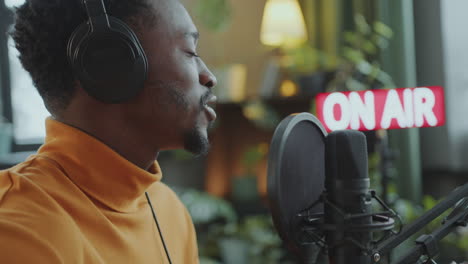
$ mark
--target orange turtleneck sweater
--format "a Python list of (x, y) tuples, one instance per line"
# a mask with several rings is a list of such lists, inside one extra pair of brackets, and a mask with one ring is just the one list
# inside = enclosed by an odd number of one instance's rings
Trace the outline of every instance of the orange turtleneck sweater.
[(172, 263), (198, 263), (198, 257), (195, 232), (191, 219), (186, 209), (174, 193), (160, 181), (162, 174), (156, 161), (148, 172), (141, 169), (122, 157), (98, 140), (76, 129), (49, 118), (45, 121), (47, 134), (45, 142), (36, 155), (31, 156), (24, 162), (8, 170), (0, 171), (0, 263), (45, 263), (49, 264), (64, 263), (116, 263), (168, 263), (161, 239), (145, 195), (147, 190), (154, 208)]

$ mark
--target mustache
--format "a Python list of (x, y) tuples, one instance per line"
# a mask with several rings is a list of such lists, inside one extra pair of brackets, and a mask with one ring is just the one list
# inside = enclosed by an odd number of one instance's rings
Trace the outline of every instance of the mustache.
[(213, 96), (213, 92), (211, 91), (209, 91), (203, 95), (200, 99), (200, 107), (203, 108), (207, 103), (209, 99)]

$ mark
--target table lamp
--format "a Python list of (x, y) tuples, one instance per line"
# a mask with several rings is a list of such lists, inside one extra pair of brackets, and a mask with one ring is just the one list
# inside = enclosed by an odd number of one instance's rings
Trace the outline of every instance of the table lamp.
[[(280, 81), (278, 76), (282, 69), (288, 64), (287, 59), (283, 52), (288, 49), (296, 47), (307, 41), (307, 36), (304, 18), (299, 4), (297, 0), (267, 0), (264, 11), (261, 28), (260, 40), (264, 45), (277, 48), (273, 52), (274, 56), (267, 65), (264, 83), (261, 89), (262, 96), (271, 96), (272, 90), (276, 85), (275, 83), (280, 82), (279, 87), (279, 95), (283, 97), (297, 96), (298, 90), (297, 84), (287, 78)], [(285, 77), (283, 73), (283, 78)]]
[(260, 40), (264, 45), (278, 47), (293, 47), (304, 43), (307, 39), (306, 28), (303, 15), (299, 4), (297, 0), (267, 0), (264, 11), (261, 28), (261, 33)]

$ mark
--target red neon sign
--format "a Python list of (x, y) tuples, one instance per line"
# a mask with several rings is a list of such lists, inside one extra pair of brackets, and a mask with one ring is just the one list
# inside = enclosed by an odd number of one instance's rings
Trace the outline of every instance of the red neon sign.
[(351, 92), (320, 93), (316, 96), (317, 116), (328, 131), (346, 129), (363, 130), (393, 129), (417, 127), (430, 127), (441, 126), (445, 124), (445, 109), (443, 88), (438, 86), (431, 87), (404, 88), (394, 89), (370, 90), (363, 91)]

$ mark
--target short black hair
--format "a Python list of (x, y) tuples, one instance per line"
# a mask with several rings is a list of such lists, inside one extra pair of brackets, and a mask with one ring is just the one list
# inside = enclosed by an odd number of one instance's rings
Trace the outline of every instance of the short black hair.
[[(46, 108), (54, 115), (66, 108), (73, 96), (76, 81), (67, 57), (67, 46), (69, 38), (75, 29), (88, 18), (87, 17), (81, 0), (26, 0), (24, 4), (16, 8), (16, 21), (11, 35), (19, 52), (19, 58), (23, 66), (30, 74), (34, 84), (44, 101)], [(155, 10), (151, 6), (148, 0), (104, 0), (108, 14), (124, 21), (139, 31), (141, 26), (154, 25), (157, 19)]]

